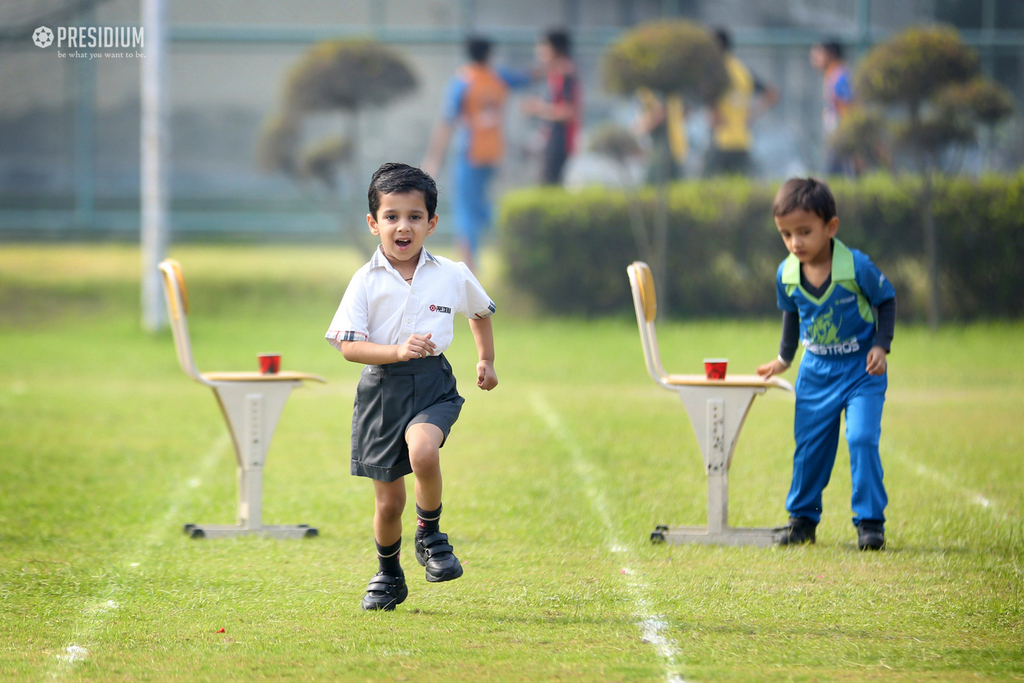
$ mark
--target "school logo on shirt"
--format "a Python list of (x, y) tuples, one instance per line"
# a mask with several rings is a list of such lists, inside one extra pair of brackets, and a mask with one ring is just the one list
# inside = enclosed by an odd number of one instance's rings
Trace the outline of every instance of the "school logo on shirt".
[(452, 314), (452, 309), (448, 307), (444, 306), (436, 305), (430, 305), (428, 309), (432, 312), (437, 312), (447, 314)]

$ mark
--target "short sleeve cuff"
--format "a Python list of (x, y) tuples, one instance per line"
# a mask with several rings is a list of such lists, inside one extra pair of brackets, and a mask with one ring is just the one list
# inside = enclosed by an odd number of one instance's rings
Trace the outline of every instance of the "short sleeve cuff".
[(329, 330), (326, 335), (327, 341), (334, 347), (340, 351), (342, 342), (351, 341), (368, 341), (368, 335), (364, 333), (355, 331), (345, 331)]
[(489, 302), (486, 310), (476, 313), (467, 317), (478, 320), (488, 318), (494, 314), (496, 310), (496, 306), (493, 302)]

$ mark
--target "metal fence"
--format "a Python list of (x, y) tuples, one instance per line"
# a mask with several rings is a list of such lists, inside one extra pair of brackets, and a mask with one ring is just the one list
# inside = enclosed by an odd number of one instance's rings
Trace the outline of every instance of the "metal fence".
[[(587, 128), (612, 119), (628, 125), (635, 105), (601, 90), (600, 60), (606, 46), (632, 24), (676, 15), (732, 31), (737, 55), (782, 93), (780, 104), (756, 124), (754, 157), (764, 178), (819, 169), (821, 80), (807, 63), (807, 48), (828, 35), (848, 45), (852, 61), (880, 39), (910, 24), (957, 21), (964, 41), (980, 50), (984, 70), (1024, 101), (1024, 14), (1013, 0), (884, 2), (879, 0), (773, 3), (697, 0), (575, 0), (504, 3), (486, 0), (364, 0), (304, 4), (299, 16), (254, 10), (261, 3), (223, 0), (219, 3), (171, 3), (170, 10), (168, 80), (171, 107), (170, 220), (172, 236), (256, 235), (262, 238), (332, 239), (340, 234), (339, 221), (363, 219), (362, 193), (370, 171), (385, 159), (419, 163), (440, 106), (444, 84), (461, 62), (464, 37), (478, 31), (496, 40), (496, 63), (527, 68), (540, 31), (554, 25), (574, 26), (575, 55), (583, 77)], [(109, 57), (115, 50), (76, 50), (104, 55), (88, 59), (34, 46), (31, 36), (37, 25), (77, 26), (140, 25), (138, 3), (133, 0), (36, 0), (0, 9), (0, 192), (0, 234), (8, 238), (135, 237), (139, 227), (139, 55)], [(362, 152), (338, 192), (259, 171), (254, 154), (263, 124), (278, 109), (283, 78), (304, 50), (318, 41), (349, 36), (372, 36), (406, 52), (421, 78), (417, 94), (386, 109), (363, 113), (358, 124)], [(498, 181), (497, 193), (533, 182), (535, 123), (514, 113), (509, 120), (510, 152)], [(998, 142), (996, 168), (1018, 168), (1024, 160), (1019, 117)], [(694, 157), (707, 145), (706, 123), (700, 114), (690, 121)], [(339, 128), (339, 117), (323, 116), (305, 122), (309, 136)], [(586, 153), (575, 160), (579, 178), (589, 178)], [(442, 213), (447, 179), (441, 177)]]

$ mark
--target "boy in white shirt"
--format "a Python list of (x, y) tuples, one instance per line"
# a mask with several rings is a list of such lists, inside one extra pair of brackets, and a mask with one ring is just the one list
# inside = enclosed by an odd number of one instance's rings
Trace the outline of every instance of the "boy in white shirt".
[(357, 388), (352, 423), (351, 474), (373, 478), (375, 491), (374, 533), (380, 569), (370, 582), (361, 606), (365, 610), (393, 610), (409, 594), (399, 559), (403, 510), (406, 502), (405, 475), (414, 473), (417, 516), (416, 555), (430, 583), (458, 579), (464, 572), (445, 534), (439, 531), (442, 488), (439, 453), (465, 401), (458, 393), (449, 363), (442, 354), (452, 341), (455, 312), (467, 316), (478, 351), (477, 386), (489, 392), (498, 382), (493, 366), (494, 348), (490, 316), (496, 308), (467, 266), (430, 254), (422, 245), (436, 228), (437, 188), (432, 178), (421, 170), (404, 164), (386, 163), (373, 174), (368, 192), (369, 212), (366, 218), (370, 231), (382, 241), (373, 257), (352, 277), (326, 337), (349, 361), (366, 364)]

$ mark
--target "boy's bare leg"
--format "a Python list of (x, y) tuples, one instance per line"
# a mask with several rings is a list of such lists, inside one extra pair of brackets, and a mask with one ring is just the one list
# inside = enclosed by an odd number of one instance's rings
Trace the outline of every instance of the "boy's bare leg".
[(418, 562), (425, 567), (427, 580), (431, 582), (448, 581), (462, 576), (463, 569), (450, 544), (447, 535), (439, 531), (439, 522), (441, 511), (442, 483), (439, 461), (439, 450), (444, 438), (443, 432), (435, 424), (417, 423), (407, 428), (406, 437), (409, 446), (411, 466), (415, 475), (415, 493), (417, 512), (416, 554)]
[(417, 423), (409, 427), (406, 432), (406, 439), (409, 447), (410, 461), (415, 477), (415, 503), (424, 510), (435, 510), (440, 507), (442, 500), (442, 479), (439, 461), (439, 451), (444, 438), (442, 430), (435, 425), (427, 423)]
[(404, 477), (392, 482), (383, 482), (374, 480), (375, 498), (375, 511), (373, 524), (375, 540), (382, 546), (389, 546), (398, 542), (401, 537), (402, 525), (402, 515), (406, 502), (406, 490)]

